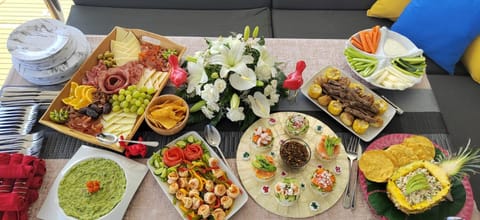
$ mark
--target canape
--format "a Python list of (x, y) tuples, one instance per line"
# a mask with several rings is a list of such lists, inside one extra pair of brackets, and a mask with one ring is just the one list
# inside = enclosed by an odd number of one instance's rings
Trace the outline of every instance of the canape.
[(252, 140), (254, 149), (258, 151), (263, 152), (270, 150), (272, 148), (272, 144), (274, 139), (273, 134), (271, 129), (264, 127), (261, 126), (256, 128), (255, 129), (252, 136)]
[(285, 178), (280, 182), (276, 183), (274, 189), (274, 193), (275, 197), (280, 204), (284, 206), (290, 206), (294, 204), (299, 199), (300, 195), (300, 188), (298, 183), (296, 179), (292, 178)]
[(255, 159), (252, 163), (253, 168), (255, 172), (255, 176), (259, 181), (263, 182), (271, 180), (275, 176), (277, 168), (275, 165), (274, 159), (272, 156), (268, 155), (256, 155)]
[(336, 178), (334, 174), (328, 170), (324, 168), (317, 168), (312, 175), (311, 178), (310, 184), (314, 191), (320, 194), (321, 195), (325, 195), (333, 190), (334, 187), (336, 182)]
[(293, 114), (288, 117), (286, 122), (285, 129), (286, 133), (290, 136), (295, 137), (303, 136), (304, 135), (308, 132), (309, 127), (309, 123), (308, 119), (304, 116), (300, 114)]
[(315, 153), (315, 154), (318, 159), (327, 161), (334, 160), (340, 152), (340, 149), (341, 139), (338, 137), (326, 135), (322, 135), (319, 143), (316, 148)]

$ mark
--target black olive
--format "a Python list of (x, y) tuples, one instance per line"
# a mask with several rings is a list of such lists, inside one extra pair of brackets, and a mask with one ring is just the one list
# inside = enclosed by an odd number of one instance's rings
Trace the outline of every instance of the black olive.
[(79, 113), (84, 114), (86, 115), (87, 113), (86, 112), (88, 108), (89, 107), (83, 107), (85, 108), (80, 108), (78, 111)]
[(86, 115), (94, 119), (96, 119), (100, 116), (99, 115), (95, 110), (91, 108), (87, 108), (86, 111)]
[(110, 113), (112, 109), (112, 107), (111, 103), (107, 102), (103, 105), (103, 113), (106, 114)]
[(102, 108), (98, 105), (94, 103), (93, 103), (89, 105), (89, 109), (90, 108), (99, 114), (102, 114)]

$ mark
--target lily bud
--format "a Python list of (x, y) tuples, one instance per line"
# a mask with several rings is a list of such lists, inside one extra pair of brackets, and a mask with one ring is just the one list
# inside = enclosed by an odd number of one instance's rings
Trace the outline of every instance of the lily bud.
[(250, 36), (250, 27), (247, 25), (244, 30), (244, 41), (247, 41)]
[(240, 103), (240, 99), (238, 95), (235, 93), (234, 93), (231, 98), (230, 103), (230, 108), (232, 109), (236, 109), (238, 108)]
[(186, 59), (186, 61), (190, 62), (195, 63), (197, 62), (197, 58), (191, 56), (187, 56)]
[(219, 73), (218, 72), (214, 72), (211, 74), (211, 78), (215, 79), (219, 78)]
[(257, 26), (256, 26), (253, 31), (252, 37), (255, 38), (258, 36), (259, 31), (259, 27)]
[(264, 86), (264, 82), (260, 80), (257, 80), (256, 82), (256, 86), (259, 87), (263, 87)]
[(196, 112), (200, 110), (202, 106), (203, 107), (206, 103), (206, 101), (204, 100), (202, 100), (196, 103), (190, 108), (190, 112)]

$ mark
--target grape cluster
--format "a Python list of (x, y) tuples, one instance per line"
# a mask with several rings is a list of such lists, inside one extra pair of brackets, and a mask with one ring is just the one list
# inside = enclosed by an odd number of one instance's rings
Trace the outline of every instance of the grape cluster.
[(121, 111), (128, 113), (135, 113), (138, 115), (142, 115), (153, 96), (155, 92), (155, 88), (150, 88), (142, 87), (136, 88), (138, 87), (134, 85), (132, 85), (127, 87), (127, 89), (121, 89), (118, 94), (114, 94), (110, 100), (109, 100), (112, 105), (112, 111), (116, 112)]

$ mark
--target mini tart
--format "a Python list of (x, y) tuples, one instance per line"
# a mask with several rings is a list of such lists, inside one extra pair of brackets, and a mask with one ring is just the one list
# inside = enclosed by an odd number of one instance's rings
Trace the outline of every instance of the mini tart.
[(298, 183), (295, 179), (291, 178), (285, 178), (281, 181), (276, 183), (273, 190), (274, 190), (274, 195), (277, 200), (281, 205), (286, 206), (290, 206), (294, 204), (299, 199), (300, 195), (300, 187)]
[(274, 137), (271, 129), (260, 126), (260, 127), (255, 128), (252, 137), (252, 141), (254, 149), (261, 152), (267, 151), (271, 149)]
[(305, 135), (308, 131), (309, 127), (309, 123), (308, 119), (304, 116), (300, 114), (293, 114), (288, 117), (286, 122), (285, 129), (286, 133), (290, 136), (296, 137)]
[(310, 182), (311, 185), (314, 190), (322, 195), (324, 195), (329, 192), (333, 191), (334, 187), (336, 183), (336, 179), (335, 174), (324, 168), (317, 168), (314, 172), (311, 177)]
[(333, 153), (332, 155), (329, 155), (325, 146), (325, 141), (326, 143), (327, 138), (337, 138), (335, 137), (326, 135), (322, 135), (320, 141), (315, 150), (315, 155), (318, 159), (326, 161), (330, 161), (335, 159), (338, 155), (340, 152), (340, 144), (336, 144), (334, 148)]
[[(274, 178), (276, 174), (276, 170), (274, 171), (269, 171), (263, 170), (259, 168), (253, 167), (253, 171), (254, 169), (256, 179), (261, 182), (265, 182), (270, 180)], [(275, 162), (273, 157), (269, 155), (266, 155), (265, 157), (270, 164), (274, 166), (275, 166)]]

